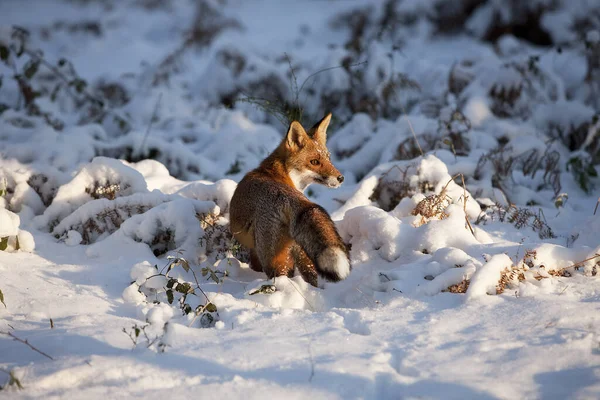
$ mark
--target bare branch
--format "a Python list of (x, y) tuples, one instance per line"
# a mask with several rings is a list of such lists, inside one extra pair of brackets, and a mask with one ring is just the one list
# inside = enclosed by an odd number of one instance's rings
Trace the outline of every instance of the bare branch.
[(0, 334), (3, 334), (9, 336), (13, 338), (13, 340), (17, 341), (26, 345), (36, 352), (54, 361), (55, 359), (46, 353), (40, 350), (31, 344), (29, 343), (27, 339), (24, 340), (18, 337), (11, 332), (0, 331)]

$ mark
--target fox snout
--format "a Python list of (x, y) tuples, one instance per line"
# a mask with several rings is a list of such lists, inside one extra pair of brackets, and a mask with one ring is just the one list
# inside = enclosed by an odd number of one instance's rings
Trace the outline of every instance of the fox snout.
[(336, 188), (340, 186), (343, 182), (344, 180), (344, 176), (338, 173), (336, 177), (336, 175), (323, 176), (322, 178), (322, 182), (318, 183), (323, 183), (327, 186), (332, 188)]

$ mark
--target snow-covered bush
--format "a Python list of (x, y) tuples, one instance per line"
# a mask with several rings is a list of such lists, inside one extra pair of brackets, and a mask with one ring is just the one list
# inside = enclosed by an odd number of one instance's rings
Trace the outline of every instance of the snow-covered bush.
[(120, 197), (129, 196), (135, 193), (147, 193), (148, 191), (145, 180), (139, 172), (118, 160), (101, 157), (97, 157), (89, 164), (83, 167), (73, 179), (59, 188), (52, 202), (42, 215), (37, 217), (35, 221), (38, 227), (52, 230), (68, 216), (85, 204), (92, 201), (102, 199), (113, 200)]

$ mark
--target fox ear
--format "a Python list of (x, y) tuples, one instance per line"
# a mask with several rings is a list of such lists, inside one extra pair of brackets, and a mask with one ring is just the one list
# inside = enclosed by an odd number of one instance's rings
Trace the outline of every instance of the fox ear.
[(304, 146), (306, 140), (309, 138), (306, 132), (302, 126), (298, 121), (293, 121), (290, 126), (286, 136), (286, 143), (287, 147), (291, 149), (300, 148)]
[(313, 139), (317, 141), (324, 146), (326, 145), (327, 133), (327, 129), (331, 120), (332, 114), (328, 113), (325, 117), (311, 128), (309, 132), (310, 132)]

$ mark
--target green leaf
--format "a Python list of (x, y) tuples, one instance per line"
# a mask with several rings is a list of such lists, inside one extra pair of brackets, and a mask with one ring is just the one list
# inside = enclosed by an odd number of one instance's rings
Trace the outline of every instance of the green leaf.
[(7, 249), (8, 245), (8, 237), (3, 237), (5, 238), (0, 238), (0, 251), (5, 251)]
[(210, 270), (206, 267), (205, 267), (201, 269), (201, 274), (203, 277), (207, 276), (207, 275), (209, 271)]
[(24, 67), (24, 71), (23, 73), (26, 79), (31, 79), (39, 69), (40, 61), (38, 60), (34, 60), (36, 61), (31, 60), (33, 61), (29, 61)]
[(217, 312), (217, 307), (211, 302), (206, 305), (205, 310), (209, 312)]
[(176, 286), (175, 290), (180, 293), (185, 294), (193, 293), (195, 291), (189, 283), (180, 283)]
[(169, 265), (168, 263), (166, 274), (165, 272), (165, 276), (168, 276), (169, 272), (174, 268), (175, 265), (172, 261)]
[(188, 261), (182, 258), (180, 258), (180, 263), (182, 267), (185, 271), (185, 272), (189, 272), (190, 268)]
[(254, 291), (249, 293), (249, 295), (262, 294), (271, 294), (277, 291), (277, 289), (275, 285), (270, 284), (267, 284), (263, 285), (258, 289)]
[(0, 46), (0, 60), (7, 62), (9, 55), (9, 51), (8, 47), (4, 46)]
[(137, 325), (135, 326), (134, 327), (135, 336), (136, 338), (139, 337), (141, 331), (139, 327)]
[(213, 281), (218, 284), (221, 282), (215, 271), (211, 270), (210, 272), (210, 276)]
[(173, 303), (174, 299), (173, 291), (171, 290), (167, 290), (166, 292), (168, 303), (171, 304)]
[(189, 314), (192, 310), (191, 306), (190, 305), (186, 303), (183, 307), (183, 309), (182, 309), (185, 315)]
[(0, 301), (5, 307), (6, 309), (7, 307), (4, 301), (4, 296), (2, 291), (0, 289)]
[(178, 283), (178, 282), (176, 278), (170, 278), (166, 286), (168, 289), (172, 289), (174, 286), (174, 285)]

